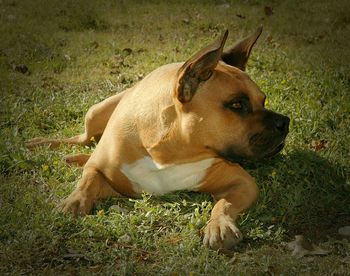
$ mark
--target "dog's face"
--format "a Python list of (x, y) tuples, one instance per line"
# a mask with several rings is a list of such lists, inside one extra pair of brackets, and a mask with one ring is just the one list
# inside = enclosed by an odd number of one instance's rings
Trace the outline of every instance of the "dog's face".
[[(206, 61), (201, 58), (198, 64), (190, 60), (185, 63), (180, 74), (183, 78), (179, 83), (182, 94), (176, 96), (181, 103), (182, 119), (182, 128), (187, 135), (190, 142), (212, 150), (224, 158), (233, 161), (237, 161), (242, 158), (258, 159), (276, 154), (283, 148), (289, 125), (289, 118), (269, 110), (265, 109), (265, 95), (243, 70), (253, 45), (262, 31), (258, 30), (255, 34), (240, 42), (228, 52), (222, 53), (222, 48), (225, 41), (225, 34), (216, 45), (216, 51), (209, 47), (203, 50), (209, 49)], [(203, 52), (199, 52), (195, 60), (203, 56)]]
[(217, 66), (210, 79), (203, 83), (188, 105), (188, 110), (192, 115), (192, 122), (198, 121), (198, 123), (192, 123), (193, 130), (196, 134), (196, 140), (199, 137), (206, 137), (201, 143), (227, 159), (236, 160), (243, 157), (248, 158), (259, 159), (263, 157), (273, 155), (280, 151), (283, 147), (284, 140), (288, 132), (289, 118), (266, 109), (264, 106), (266, 96), (259, 88), (249, 77), (246, 73), (236, 68), (222, 63)]

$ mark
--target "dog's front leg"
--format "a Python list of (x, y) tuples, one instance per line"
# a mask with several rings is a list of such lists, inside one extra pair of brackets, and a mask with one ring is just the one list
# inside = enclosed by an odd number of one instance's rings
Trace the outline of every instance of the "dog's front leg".
[(258, 194), (258, 188), (253, 178), (237, 164), (232, 164), (225, 161), (221, 161), (216, 164), (209, 170), (204, 183), (199, 191), (208, 192), (212, 194), (216, 203), (213, 208), (210, 220), (204, 230), (204, 244), (216, 250), (221, 249), (227, 250), (230, 249), (242, 239), (242, 234), (235, 224), (238, 215), (248, 208), (257, 200)]

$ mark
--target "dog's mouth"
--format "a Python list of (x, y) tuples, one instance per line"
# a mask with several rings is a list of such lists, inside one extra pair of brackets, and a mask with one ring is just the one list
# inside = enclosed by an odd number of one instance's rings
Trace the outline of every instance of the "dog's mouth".
[(267, 158), (271, 158), (275, 156), (283, 149), (285, 145), (285, 141), (283, 139), (283, 141), (271, 150), (265, 154), (266, 159)]
[(283, 137), (283, 139), (271, 146), (267, 146), (265, 143), (264, 146), (260, 145), (253, 150), (253, 154), (248, 154), (248, 155), (241, 152), (236, 148), (231, 146), (231, 147), (224, 151), (220, 152), (219, 153), (220, 156), (229, 161), (235, 163), (241, 163), (253, 161), (261, 161), (261, 160), (273, 158), (275, 156), (284, 148), (285, 144), (285, 140)]
[(259, 160), (266, 158), (270, 158), (275, 156), (276, 155), (284, 148), (285, 144), (285, 139), (287, 135), (287, 133), (281, 136), (277, 137), (276, 137), (272, 135), (265, 135), (261, 133), (260, 133), (253, 135), (250, 140), (250, 142), (252, 153), (252, 159)]

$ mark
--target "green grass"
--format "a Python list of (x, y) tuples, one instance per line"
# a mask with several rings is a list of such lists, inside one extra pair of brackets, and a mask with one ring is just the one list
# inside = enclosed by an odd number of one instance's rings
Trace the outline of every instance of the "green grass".
[[(30, 1), (2, 0), (0, 4), (0, 102), (0, 170), (0, 274), (82, 274), (142, 275), (146, 274), (185, 275), (269, 275), (273, 274), (298, 275), (350, 275), (350, 242), (337, 234), (337, 228), (350, 224), (350, 138), (350, 6), (349, 1), (171, 1), (167, 4), (157, 1)], [(246, 164), (246, 168), (255, 178), (261, 190), (259, 203), (240, 218), (239, 225), (245, 237), (231, 257), (202, 247), (201, 230), (209, 218), (212, 202), (208, 196), (194, 193), (177, 193), (161, 197), (144, 196), (141, 200), (116, 198), (98, 203), (91, 216), (75, 219), (55, 212), (56, 205), (72, 191), (81, 173), (81, 168), (67, 167), (62, 159), (63, 155), (94, 149), (62, 146), (56, 152), (44, 148), (31, 152), (25, 149), (23, 141), (37, 136), (60, 137), (82, 132), (84, 114), (91, 105), (130, 86), (149, 72), (162, 64), (184, 60), (227, 28), (230, 32), (229, 43), (253, 31), (262, 23), (265, 29), (254, 50), (248, 65), (248, 72), (268, 96), (268, 107), (291, 117), (290, 132), (286, 147), (280, 155), (270, 162)], [(301, 234), (332, 253), (322, 257), (306, 257), (300, 260), (294, 259), (284, 245), (296, 234)], [(30, 73), (22, 74), (13, 68), (19, 64), (25, 64)], [(274, 13), (270, 16), (265, 15), (263, 6), (272, 6)]]

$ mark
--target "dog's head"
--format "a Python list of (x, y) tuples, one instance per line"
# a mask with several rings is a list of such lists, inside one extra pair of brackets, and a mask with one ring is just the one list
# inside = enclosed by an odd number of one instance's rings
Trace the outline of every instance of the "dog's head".
[(200, 51), (183, 64), (178, 72), (177, 83), (174, 96), (180, 119), (181, 131), (189, 143), (211, 150), (226, 159), (234, 161), (243, 158), (258, 159), (276, 154), (283, 148), (289, 125), (289, 118), (269, 110), (264, 107), (266, 96), (244, 71), (252, 48), (261, 33), (261, 27), (255, 33), (240, 41), (227, 51), (222, 51), (228, 34), (227, 31), (215, 42)]

